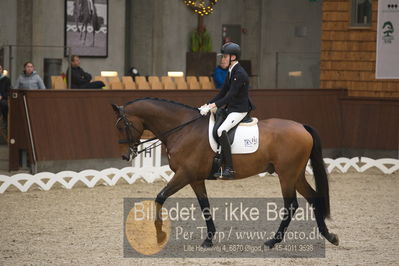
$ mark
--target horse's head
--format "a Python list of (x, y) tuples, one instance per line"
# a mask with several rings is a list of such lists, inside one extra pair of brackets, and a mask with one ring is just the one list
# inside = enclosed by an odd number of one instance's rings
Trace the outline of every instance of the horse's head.
[(122, 155), (122, 159), (129, 161), (133, 160), (137, 155), (137, 147), (140, 141), (140, 138), (143, 132), (143, 126), (140, 120), (134, 116), (128, 117), (125, 111), (123, 106), (119, 106), (112, 104), (113, 109), (117, 116), (117, 120), (115, 125), (118, 130), (119, 134), (119, 141), (120, 148), (124, 150), (127, 148), (128, 151), (126, 155)]

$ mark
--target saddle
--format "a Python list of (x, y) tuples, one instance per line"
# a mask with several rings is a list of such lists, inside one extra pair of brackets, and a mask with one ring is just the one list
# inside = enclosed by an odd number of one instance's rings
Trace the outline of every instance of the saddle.
[[(232, 154), (246, 154), (255, 152), (258, 148), (259, 144), (259, 132), (257, 124), (258, 120), (255, 118), (251, 118), (249, 114), (241, 120), (242, 121), (238, 124), (228, 132), (229, 141), (232, 147)], [(212, 168), (209, 175), (207, 179), (214, 180), (214, 173), (219, 171), (223, 160), (222, 153), (219, 153), (219, 149), (220, 145), (219, 138), (217, 134), (218, 129), (227, 117), (227, 113), (225, 109), (219, 108), (215, 114), (211, 113), (209, 124), (209, 142), (212, 149), (216, 154), (214, 158)]]
[[(215, 115), (215, 123), (212, 132), (214, 138), (218, 145), (220, 145), (219, 138), (217, 131), (224, 121), (228, 115), (226, 109), (220, 108), (218, 108)], [(241, 124), (249, 123), (249, 124), (253, 122), (254, 121), (251, 116), (250, 118), (250, 113), (248, 113), (237, 125), (230, 130), (229, 130), (227, 134), (228, 134), (229, 141), (231, 145), (234, 143), (234, 139), (237, 127)]]

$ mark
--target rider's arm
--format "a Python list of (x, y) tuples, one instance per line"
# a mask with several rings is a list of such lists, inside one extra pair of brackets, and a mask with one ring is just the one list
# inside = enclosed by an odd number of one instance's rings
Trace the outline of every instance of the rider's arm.
[(232, 78), (230, 86), (230, 88), (224, 97), (215, 101), (215, 103), (218, 108), (229, 103), (233, 97), (237, 95), (238, 94), (240, 89), (243, 85), (245, 82), (245, 76), (240, 72), (236, 72), (236, 74)]

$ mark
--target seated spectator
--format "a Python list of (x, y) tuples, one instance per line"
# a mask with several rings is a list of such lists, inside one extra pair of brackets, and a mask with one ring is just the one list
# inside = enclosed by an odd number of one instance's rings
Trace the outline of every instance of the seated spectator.
[(227, 67), (228, 67), (227, 63), (222, 60), (220, 60), (220, 64), (215, 68), (213, 75), (214, 82), (217, 89), (221, 89), (222, 88), (226, 78), (228, 71)]
[[(100, 89), (106, 85), (101, 81), (97, 81), (91, 82), (92, 76), (88, 73), (83, 70), (80, 66), (80, 60), (79, 56), (75, 55), (74, 54), (71, 58), (71, 81), (70, 85), (72, 89)], [(69, 69), (68, 67), (67, 74), (67, 80), (69, 77)]]
[(6, 122), (7, 122), (8, 112), (8, 98), (9, 92), (11, 88), (11, 82), (9, 78), (3, 74), (3, 68), (1, 64), (0, 67), (0, 109), (3, 117), (3, 121)]
[(32, 63), (28, 61), (24, 65), (24, 70), (23, 72), (18, 78), (15, 85), (15, 89), (46, 89), (45, 85), (44, 85), (43, 81), (34, 69), (33, 63)]

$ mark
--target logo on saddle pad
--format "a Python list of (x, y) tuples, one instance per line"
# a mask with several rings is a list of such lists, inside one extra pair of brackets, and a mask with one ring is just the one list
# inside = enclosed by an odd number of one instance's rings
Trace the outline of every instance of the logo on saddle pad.
[[(240, 123), (237, 128), (235, 133), (234, 140), (231, 146), (231, 150), (232, 154), (245, 154), (252, 153), (257, 151), (259, 146), (259, 131), (257, 123), (258, 119), (253, 117), (253, 121), (249, 123)], [(215, 118), (213, 113), (211, 113), (209, 121), (208, 133), (210, 146), (214, 152), (218, 152), (218, 145), (216, 141), (213, 136), (213, 130), (215, 122)]]
[(258, 138), (254, 136), (250, 139), (244, 139), (244, 143), (245, 147), (250, 147), (257, 146), (258, 144)]

